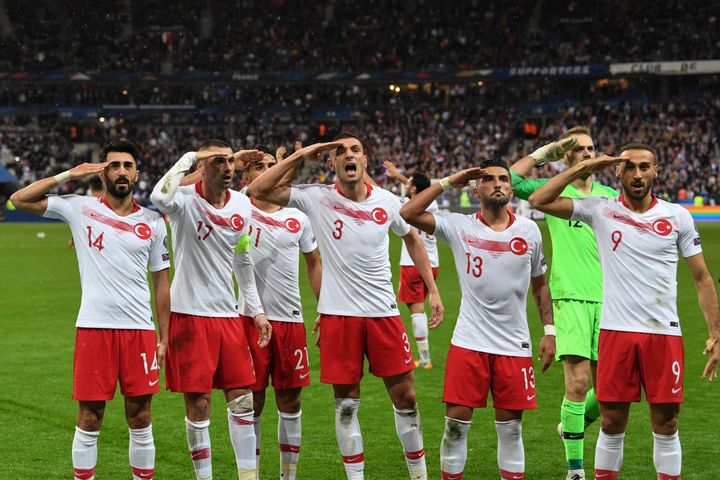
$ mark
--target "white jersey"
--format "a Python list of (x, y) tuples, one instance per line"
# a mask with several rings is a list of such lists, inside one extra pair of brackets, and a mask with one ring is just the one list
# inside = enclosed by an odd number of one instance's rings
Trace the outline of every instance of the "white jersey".
[(150, 291), (146, 271), (157, 272), (170, 267), (166, 228), (162, 215), (135, 204), (133, 212), (126, 216), (117, 215), (103, 198), (70, 195), (62, 196), (48, 196), (45, 217), (60, 219), (69, 225), (72, 234), (79, 267), (82, 295), (76, 326), (83, 328), (129, 329), (154, 330)]
[[(427, 233), (419, 229), (412, 227), (423, 241), (426, 250), (430, 261), (431, 267), (435, 268), (439, 267), (439, 257), (437, 247), (437, 240), (435, 236)], [(403, 241), (400, 262), (400, 266), (415, 266), (408, 252), (404, 242)], [(433, 201), (426, 210), (428, 212), (434, 214), (439, 212), (437, 201)], [(405, 204), (409, 200), (406, 196), (401, 199), (401, 204)]]
[[(295, 208), (283, 208), (271, 213), (266, 212), (257, 207), (252, 201), (252, 215), (249, 232), (250, 238), (250, 252), (253, 262), (257, 288), (266, 316), (269, 320), (302, 323), (303, 319), (299, 287), (299, 252), (310, 253), (318, 248), (309, 220), (305, 214)], [(246, 316), (252, 316), (241, 294), (239, 298), (240, 312)]]
[(631, 211), (625, 204), (623, 195), (615, 199), (592, 197), (573, 200), (574, 211), (572, 218), (586, 223), (593, 228), (598, 246), (599, 258), (603, 273), (603, 305), (600, 329), (681, 336), (680, 322), (677, 313), (677, 288), (676, 277), (679, 254), (687, 258), (701, 253), (700, 237), (696, 230), (690, 213), (683, 207), (654, 198), (649, 210), (641, 214)]
[(445, 215), (435, 215), (436, 224), (435, 235), (449, 244), (452, 250), (462, 295), (460, 310), (451, 343), (460, 347), (486, 353), (509, 356), (528, 357), (532, 355), (531, 340), (526, 314), (526, 302), (530, 278), (543, 275), (547, 268), (543, 253), (541, 234), (536, 224), (529, 219), (510, 214), (510, 221), (505, 231), (497, 232), (486, 225), (479, 213), (471, 215), (452, 213)]
[(248, 234), (251, 211), (251, 207), (248, 197), (234, 190), (227, 190), (226, 203), (221, 209), (214, 208), (202, 195), (201, 182), (192, 185), (180, 187), (174, 197), (175, 208), (168, 212), (172, 235), (175, 272), (171, 288), (171, 310), (177, 313), (208, 317), (237, 317), (238, 307), (235, 295), (232, 265), (235, 248), (240, 238)]
[(323, 261), (323, 276), (318, 311), (323, 314), (346, 316), (375, 317), (397, 316), (399, 312), (393, 287), (389, 257), (389, 243), (388, 232), (391, 228), (398, 236), (406, 236), (410, 231), (410, 227), (399, 214), (401, 204), (396, 196), (384, 189), (367, 185), (368, 197), (359, 203), (345, 198), (334, 185), (299, 185), (292, 188), (288, 205), (299, 209), (308, 215), (316, 236)]

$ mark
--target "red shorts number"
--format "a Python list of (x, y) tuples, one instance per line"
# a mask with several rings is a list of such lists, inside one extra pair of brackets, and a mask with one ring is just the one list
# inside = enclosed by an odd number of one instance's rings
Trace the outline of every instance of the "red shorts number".
[[(416, 303), (424, 303), (428, 294), (428, 290), (418, 270), (415, 266), (401, 266), (400, 279), (398, 293), (398, 302), (409, 304)], [(437, 278), (438, 272), (438, 267), (432, 268), (434, 278)]]
[(492, 392), (494, 407), (510, 410), (531, 410), (536, 408), (536, 395), (534, 371), (531, 357), (518, 357), (489, 354), (451, 345), (447, 358), (443, 402), (461, 405), (473, 408), (484, 408), (487, 403), (488, 391)]
[(326, 315), (322, 314), (321, 318), (320, 335), (320, 350), (321, 382), (332, 384), (357, 384), (363, 376), (364, 355), (368, 358), (370, 372), (379, 377), (388, 377), (408, 372), (414, 369), (414, 364), (406, 330), (400, 316), (384, 317), (361, 317)]
[(599, 341), (597, 380), (597, 400), (605, 402), (638, 402), (641, 398), (641, 385), (644, 389), (647, 401), (652, 404), (667, 403), (683, 403), (684, 349), (681, 336), (601, 330)]
[(270, 376), (272, 376), (272, 386), (276, 389), (298, 388), (310, 385), (310, 371), (306, 339), (306, 331), (303, 323), (270, 321), (273, 329), (269, 345), (263, 349), (258, 346), (259, 333), (256, 328), (253, 319), (249, 317), (241, 316), (255, 367), (256, 382), (252, 387), (252, 391), (260, 391), (267, 388)]
[(159, 392), (159, 369), (157, 365), (156, 351), (157, 339), (154, 330), (135, 330), (78, 328), (76, 334), (74, 365), (73, 400), (98, 401), (113, 399), (118, 381), (123, 395), (129, 397), (141, 396)]

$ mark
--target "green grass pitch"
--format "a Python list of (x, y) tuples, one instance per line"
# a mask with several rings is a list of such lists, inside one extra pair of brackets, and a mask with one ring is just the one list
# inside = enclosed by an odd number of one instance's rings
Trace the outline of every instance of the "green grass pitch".
[[(68, 249), (69, 230), (63, 224), (0, 224), (0, 266), (2, 273), (2, 294), (0, 298), (0, 355), (2, 360), (0, 390), (0, 451), (4, 452), (0, 468), (0, 479), (65, 479), (71, 477), (70, 449), (76, 410), (71, 394), (74, 324), (80, 300), (79, 276), (74, 252)], [(686, 266), (681, 262), (678, 281), (679, 303), (686, 347), (686, 402), (681, 410), (680, 429), (684, 456), (683, 479), (720, 479), (718, 438), (720, 385), (699, 382), (704, 360), (700, 353), (706, 337), (706, 328)], [(446, 309), (446, 322), (430, 334), (435, 369), (416, 372), (416, 390), (423, 423), (429, 478), (439, 479), (439, 448), (444, 422), (444, 406), (441, 401), (445, 357), (461, 298), (449, 248), (440, 244), (441, 266), (439, 285)], [(334, 406), (331, 387), (319, 383), (318, 351), (310, 346), (313, 385), (303, 392), (303, 437), (299, 475), (302, 479), (341, 479), (345, 477), (334, 434)], [(545, 375), (537, 374), (538, 410), (525, 413), (523, 429), (528, 479), (565, 479), (564, 449), (555, 431), (563, 394), (561, 365), (555, 364)], [(403, 454), (395, 433), (391, 405), (380, 380), (369, 375), (363, 380), (360, 416), (366, 455), (366, 479), (407, 479)], [(156, 479), (194, 479), (185, 439), (181, 395), (162, 392), (153, 400), (153, 425), (157, 450)], [(99, 441), (98, 479), (129, 479), (130, 474), (127, 461), (128, 437), (119, 394), (108, 406)], [(655, 479), (652, 458), (652, 441), (646, 403), (634, 404), (626, 439), (622, 479)], [(497, 479), (496, 438), (491, 409), (476, 410), (470, 434), (466, 478)], [(225, 406), (220, 393), (215, 393), (211, 420), (211, 432), (215, 479), (236, 479), (235, 463), (228, 436)], [(279, 478), (274, 399), (269, 392), (263, 424), (261, 473), (264, 478)], [(720, 270), (720, 225), (700, 224), (706, 259), (716, 279)], [(315, 304), (302, 269), (301, 279), (307, 326), (315, 319)], [(591, 426), (586, 435), (586, 471), (591, 475), (598, 424)], [(530, 301), (530, 321), (536, 348), (542, 330), (534, 306)], [(396, 283), (400, 241), (393, 236), (391, 257)], [(547, 255), (552, 254), (546, 229), (542, 223)], [(402, 306), (403, 317), (408, 321), (407, 310)], [(36, 237), (43, 230), (46, 238)]]

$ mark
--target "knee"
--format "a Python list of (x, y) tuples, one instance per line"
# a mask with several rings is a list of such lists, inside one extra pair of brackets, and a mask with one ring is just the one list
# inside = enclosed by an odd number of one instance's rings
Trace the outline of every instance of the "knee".
[(602, 431), (607, 434), (614, 435), (624, 433), (626, 428), (626, 419), (619, 418), (611, 415), (602, 415), (601, 425)]
[(265, 401), (265, 391), (261, 392), (253, 392), (253, 408), (256, 416), (260, 415), (264, 409)]
[(678, 429), (678, 419), (677, 415), (672, 415), (670, 416), (653, 416), (652, 421), (652, 426), (653, 432), (663, 435), (671, 435), (675, 433)]
[(128, 424), (129, 428), (133, 429), (137, 429), (144, 428), (150, 425), (151, 419), (150, 408), (146, 409), (143, 409), (127, 417)]
[(413, 387), (409, 387), (400, 392), (393, 400), (394, 405), (396, 409), (401, 410), (414, 409), (416, 406), (416, 395)]
[(87, 431), (99, 431), (104, 417), (104, 407), (101, 408), (93, 409), (81, 408), (80, 413), (79, 411), (77, 426), (81, 429)]
[(580, 375), (570, 378), (566, 378), (566, 396), (568, 400), (575, 401), (582, 401), (585, 397), (587, 393), (589, 380), (588, 375)]
[(294, 396), (277, 396), (277, 402), (278, 410), (285, 413), (295, 413), (300, 411), (301, 405), (300, 396), (296, 395)]
[(253, 398), (252, 393), (249, 393), (238, 396), (236, 399), (230, 400), (227, 404), (228, 406), (228, 410), (231, 414), (240, 415), (246, 414), (253, 411)]

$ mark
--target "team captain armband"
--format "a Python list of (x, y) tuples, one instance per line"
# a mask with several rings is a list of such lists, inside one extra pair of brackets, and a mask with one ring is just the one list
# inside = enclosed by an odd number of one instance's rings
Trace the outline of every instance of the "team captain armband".
[(245, 235), (241, 237), (240, 237), (235, 248), (235, 253), (245, 253), (250, 251), (250, 240), (249, 235)]

